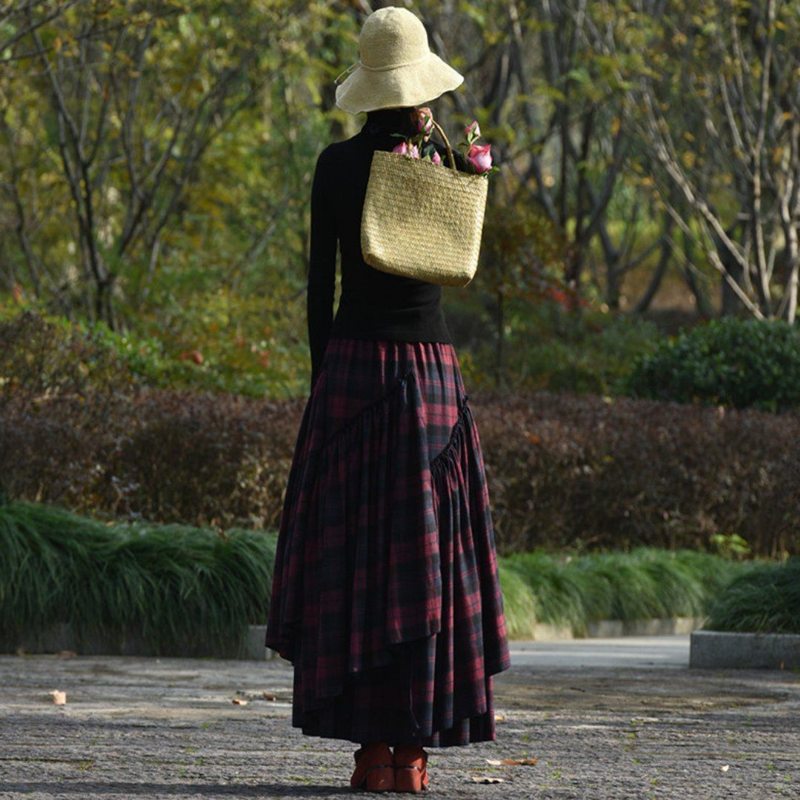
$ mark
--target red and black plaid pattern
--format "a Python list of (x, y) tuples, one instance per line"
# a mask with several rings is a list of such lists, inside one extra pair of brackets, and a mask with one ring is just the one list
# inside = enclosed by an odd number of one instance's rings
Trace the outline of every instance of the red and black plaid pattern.
[(456, 354), (451, 344), (331, 338), (301, 421), (281, 519), (266, 643), (295, 664), (293, 724), (307, 733), (361, 742), (378, 741), (442, 746), (494, 739), (491, 676), (510, 666), (487, 488), (478, 432), (465, 393)]

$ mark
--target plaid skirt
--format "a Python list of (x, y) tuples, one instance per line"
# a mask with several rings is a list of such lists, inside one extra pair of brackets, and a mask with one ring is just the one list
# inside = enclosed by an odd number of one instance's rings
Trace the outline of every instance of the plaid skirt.
[(329, 341), (299, 429), (280, 522), (266, 644), (294, 664), (293, 724), (305, 733), (363, 743), (377, 741), (438, 747), (495, 739), (492, 676), (510, 666), (486, 479), (478, 431), (469, 407), (455, 350), (447, 343), (376, 341), (333, 337)]

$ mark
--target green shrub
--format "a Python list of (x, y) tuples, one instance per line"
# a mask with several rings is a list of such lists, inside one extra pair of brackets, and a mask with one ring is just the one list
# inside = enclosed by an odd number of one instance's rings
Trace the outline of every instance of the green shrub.
[(696, 402), (741, 408), (754, 407), (772, 411), (781, 411), (800, 406), (800, 331), (787, 323), (779, 321), (768, 322), (727, 318), (697, 327), (660, 346), (653, 354), (640, 357), (624, 384), (624, 391), (633, 396), (687, 403)]
[(759, 566), (734, 580), (722, 591), (711, 609), (705, 628), (709, 630), (745, 632), (786, 633), (800, 634), (800, 558), (793, 558), (782, 564)]

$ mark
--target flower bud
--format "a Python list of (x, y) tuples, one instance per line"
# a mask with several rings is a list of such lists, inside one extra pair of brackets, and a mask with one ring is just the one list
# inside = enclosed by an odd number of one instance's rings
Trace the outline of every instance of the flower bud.
[(421, 107), (415, 111), (415, 119), (417, 131), (423, 134), (425, 141), (432, 135), (434, 125), (433, 122), (433, 116), (430, 107)]
[(476, 173), (480, 174), (489, 171), (492, 167), (491, 144), (482, 145), (472, 144), (466, 156), (468, 161), (473, 167)]
[(477, 139), (480, 138), (481, 134), (480, 128), (477, 120), (473, 120), (465, 129), (465, 133), (468, 143), (471, 144)]

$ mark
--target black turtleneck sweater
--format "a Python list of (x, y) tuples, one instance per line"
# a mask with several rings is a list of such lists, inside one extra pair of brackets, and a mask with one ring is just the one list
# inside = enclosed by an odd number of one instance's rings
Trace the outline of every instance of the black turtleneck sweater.
[[(366, 339), (381, 339), (421, 342), (452, 342), (441, 307), (442, 286), (375, 270), (363, 260), (360, 242), (361, 219), (373, 150), (391, 150), (400, 140), (391, 134), (414, 135), (409, 109), (386, 109), (368, 113), (366, 122), (358, 134), (347, 140), (328, 145), (319, 156), (312, 185), (310, 247), (307, 300), (308, 328), (312, 367), (311, 385), (315, 383), (329, 338), (333, 336)], [(341, 256), (341, 295), (335, 318), (333, 312), (337, 242)], [(463, 158), (456, 152), (457, 167), (464, 169)]]

